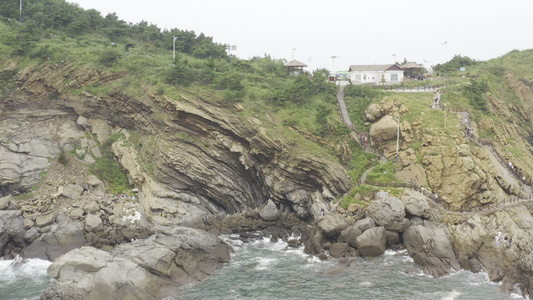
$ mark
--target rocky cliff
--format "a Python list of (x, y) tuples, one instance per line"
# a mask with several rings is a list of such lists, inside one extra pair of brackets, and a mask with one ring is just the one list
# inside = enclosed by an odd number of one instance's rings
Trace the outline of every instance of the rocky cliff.
[[(50, 287), (43, 297), (87, 297), (98, 291), (119, 299), (127, 294), (112, 290), (118, 285), (106, 286), (97, 280), (90, 286), (78, 286), (69, 281), (78, 275), (83, 282), (125, 268), (130, 268), (136, 277), (116, 278), (116, 285), (143, 279), (148, 289), (136, 286), (130, 296), (142, 299), (163, 297), (181, 285), (200, 280), (228, 261), (231, 248), (210, 233), (179, 228), (183, 226), (207, 229), (218, 223), (219, 230), (227, 226), (239, 231), (245, 227), (239, 216), (256, 214), (273, 225), (279, 218), (286, 226), (317, 217), (323, 209), (328, 209), (331, 201), (348, 190), (350, 182), (344, 168), (332, 159), (292, 153), (291, 144), (272, 133), (267, 134), (266, 127), (276, 124), (262, 124), (257, 118), (237, 116), (242, 107), (220, 105), (184, 91), (176, 99), (148, 93), (141, 97), (132, 97), (115, 90), (98, 97), (87, 92), (73, 93), (89, 85), (111, 85), (121, 74), (74, 67), (68, 63), (38, 65), (19, 71), (14, 61), (2, 61), (0, 73), (12, 75), (14, 88), (1, 99), (0, 132), (0, 256), (9, 257), (16, 255), (54, 260), (74, 249), (79, 249), (62, 258), (51, 272), (60, 282)], [(126, 195), (112, 195), (106, 185), (87, 170), (111, 149), (111, 154), (127, 174), (131, 189)], [(107, 268), (89, 263), (95, 255), (102, 258)], [(65, 275), (61, 262), (65, 262), (64, 270), (76, 268), (75, 275)], [(236, 215), (227, 225), (222, 225), (223, 217)], [(131, 241), (137, 241), (138, 246), (128, 246)]]
[[(113, 151), (129, 174), (132, 186), (138, 188), (143, 209), (150, 219), (181, 224), (200, 222), (204, 216), (240, 212), (260, 207), (269, 199), (302, 218), (308, 218), (314, 215), (332, 199), (348, 190), (349, 181), (343, 168), (335, 162), (317, 157), (296, 157), (291, 154), (290, 145), (282, 140), (265, 134), (265, 127), (272, 124), (262, 124), (256, 119), (242, 120), (229, 110), (202, 99), (198, 96), (182, 94), (180, 99), (169, 99), (164, 96), (150, 95), (140, 98), (128, 97), (118, 92), (99, 97), (88, 94), (74, 95), (64, 93), (65, 89), (97, 83), (109, 83), (121, 74), (110, 74), (89, 70), (72, 70), (69, 64), (41, 65), (39, 70), (30, 68), (16, 75), (14, 80), (20, 88), (17, 92), (3, 99), (0, 166), (1, 190), (3, 195), (24, 193), (39, 182), (41, 175), (59, 154), (81, 147), (87, 163), (91, 163), (90, 156), (100, 156), (98, 146), (112, 134), (123, 133), (125, 137), (113, 145)], [(8, 68), (15, 69), (15, 65), (7, 64)]]

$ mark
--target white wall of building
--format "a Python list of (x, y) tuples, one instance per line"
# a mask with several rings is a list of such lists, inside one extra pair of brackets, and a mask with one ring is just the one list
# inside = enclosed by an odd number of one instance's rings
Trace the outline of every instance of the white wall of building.
[(403, 71), (399, 70), (393, 70), (389, 71), (350, 71), (350, 77), (352, 84), (382, 84), (381, 80), (382, 74), (386, 85), (397, 84), (401, 83), (403, 79)]

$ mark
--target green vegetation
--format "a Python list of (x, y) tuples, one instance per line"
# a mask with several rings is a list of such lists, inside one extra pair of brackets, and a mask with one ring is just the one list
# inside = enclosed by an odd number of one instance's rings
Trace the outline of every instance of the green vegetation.
[[(144, 21), (136, 24), (128, 24), (113, 14), (103, 16), (95, 9), (87, 10), (61, 0), (24, 0), (25, 12), (23, 24), (18, 23), (18, 1), (0, 1), (0, 54), (0, 97), (16, 92), (12, 77), (21, 71), (44, 70), (51, 67), (64, 66), (71, 72), (81, 72), (109, 78), (105, 83), (91, 81), (85, 85), (69, 85), (60, 92), (78, 95), (88, 93), (100, 96), (119, 94), (127, 98), (153, 97), (178, 102), (189, 98), (218, 108), (263, 131), (273, 140), (281, 140), (290, 147), (291, 156), (317, 156), (339, 161), (344, 164), (354, 184), (359, 180), (363, 172), (372, 166), (375, 156), (367, 153), (349, 138), (350, 129), (341, 123), (335, 97), (337, 87), (327, 80), (328, 70), (320, 69), (298, 76), (288, 76), (284, 60), (274, 59), (268, 55), (241, 60), (226, 53), (226, 45), (214, 43), (212, 38), (195, 32), (176, 29), (163, 30)], [(496, 137), (497, 129), (512, 124), (525, 136), (531, 135), (533, 128), (520, 97), (509, 85), (507, 76), (512, 73), (524, 86), (533, 87), (533, 50), (521, 51), (515, 50), (498, 59), (482, 62), (457, 54), (449, 62), (433, 67), (439, 74), (426, 81), (411, 81), (400, 86), (444, 85), (442, 99), (448, 108), (464, 108), (469, 110), (472, 121), (489, 120), (495, 125), (478, 129), (480, 137)], [(404, 93), (382, 92), (373, 86), (345, 86), (345, 100), (353, 124), (360, 130), (368, 133), (369, 129), (364, 113), (371, 103), (394, 103), (396, 108), (408, 107), (401, 115), (400, 122), (418, 123), (418, 129), (414, 130), (412, 145), (420, 163), (422, 156), (418, 152), (425, 146), (424, 136), (452, 137), (460, 127), (460, 116), (429, 108), (433, 101), (433, 93)], [(90, 170), (103, 180), (111, 191), (118, 193), (130, 188), (126, 174), (114, 159), (110, 145), (119, 140), (130, 144), (140, 152), (141, 159), (156, 152), (154, 142), (132, 129), (128, 140), (122, 135), (114, 135), (102, 144), (103, 155)], [(375, 167), (366, 180), (384, 182), (398, 182), (394, 175), (397, 166), (392, 163), (387, 163)], [(520, 137), (509, 137), (506, 142), (509, 152), (516, 156), (525, 156), (530, 154)], [(341, 161), (334, 150), (340, 143), (349, 145), (352, 156)], [(153, 121), (167, 121), (165, 109), (156, 107), (152, 114)], [(168, 136), (189, 141), (196, 140), (185, 132), (175, 132)], [(144, 162), (144, 169), (153, 176), (157, 172), (154, 162)], [(507, 120), (497, 116), (502, 104), (511, 115)], [(198, 145), (207, 150), (214, 145), (208, 141), (199, 138)], [(62, 153), (58, 159), (63, 164), (68, 163), (68, 157)], [(370, 187), (359, 187), (359, 193), (363, 196)], [(172, 59), (173, 41), (176, 45), (176, 59)], [(343, 206), (354, 198), (354, 194), (343, 201)], [(73, 78), (65, 78), (65, 84), (72, 83)], [(50, 95), (51, 99), (57, 98), (59, 91)], [(459, 71), (460, 67), (468, 67), (466, 72)], [(446, 78), (438, 78), (445, 72)]]
[(478, 81), (478, 80), (471, 79), (470, 84), (465, 86), (463, 90), (463, 95), (468, 98), (472, 107), (476, 109), (484, 112), (488, 112), (487, 101), (484, 95), (488, 90), (488, 85), (486, 80), (482, 80)]
[(125, 138), (124, 134), (113, 134), (103, 143), (101, 148), (102, 154), (102, 158), (95, 158), (96, 162), (95, 164), (89, 166), (90, 172), (95, 175), (106, 184), (106, 187), (114, 194), (124, 193), (131, 189), (126, 172), (118, 163), (115, 159), (111, 147), (113, 143)]
[(453, 71), (459, 71), (460, 68), (464, 67), (468, 67), (476, 65), (478, 62), (475, 60), (466, 56), (456, 55), (451, 59), (451, 60), (443, 64), (437, 64), (437, 65), (433, 67), (434, 71), (438, 73), (443, 73)]
[(383, 93), (368, 85), (362, 85), (358, 86), (354, 85), (349, 85), (344, 88), (345, 98), (345, 102), (351, 119), (353, 124), (359, 129), (364, 131), (368, 131), (365, 127), (365, 116), (364, 112), (368, 109), (368, 106), (372, 103), (382, 99), (383, 97)]
[(394, 163), (390, 161), (385, 162), (387, 163), (382, 163), (374, 167), (367, 175), (366, 180), (376, 182), (388, 183), (391, 182), (401, 182), (401, 180), (397, 179), (395, 175), (398, 166)]
[[(366, 208), (371, 202), (374, 198), (375, 194), (380, 191), (384, 189), (363, 184), (353, 189), (352, 190), (349, 195), (342, 199), (340, 206), (346, 210), (350, 204), (358, 204)], [(386, 190), (388, 190), (390, 194), (396, 197), (399, 197), (404, 189), (390, 188)]]

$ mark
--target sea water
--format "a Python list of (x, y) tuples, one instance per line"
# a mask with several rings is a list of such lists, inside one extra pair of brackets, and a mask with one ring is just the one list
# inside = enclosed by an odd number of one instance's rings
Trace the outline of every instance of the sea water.
[[(405, 252), (387, 251), (384, 255), (373, 258), (355, 258), (349, 266), (341, 266), (336, 259), (321, 261), (305, 254), (302, 249), (291, 248), (283, 241), (273, 243), (267, 238), (244, 244), (236, 235), (222, 237), (235, 249), (231, 262), (227, 264), (216, 273), (201, 283), (185, 287), (177, 298), (182, 300), (235, 299), (309, 299), (359, 299), (458, 300), (489, 300), (522, 299), (517, 295), (507, 295), (499, 291), (498, 284), (489, 281), (487, 274), (460, 271), (439, 279), (424, 275), (420, 269)], [(12, 260), (0, 260), (0, 299), (5, 300), (38, 299), (52, 279), (45, 273), (51, 262), (36, 259), (18, 259)]]
[(46, 271), (51, 262), (39, 259), (23, 259), (19, 257), (12, 260), (0, 260), (0, 299), (5, 300), (22, 300), (39, 299), (39, 297), (46, 288), (50, 282), (51, 278)]
[(321, 261), (304, 254), (303, 249), (289, 248), (284, 241), (273, 243), (267, 238), (244, 244), (235, 236), (229, 236), (224, 238), (236, 250), (232, 257), (232, 262), (223, 267), (217, 274), (198, 284), (184, 288), (180, 300), (204, 299), (307, 299), (363, 299), (454, 300), (466, 299), (493, 300), (523, 298), (518, 295), (507, 295), (499, 291), (498, 284), (490, 281), (485, 273), (474, 273), (466, 271), (460, 271), (439, 279), (424, 274), (405, 252), (388, 251), (382, 256), (371, 258), (355, 258), (348, 267), (341, 266), (336, 259)]

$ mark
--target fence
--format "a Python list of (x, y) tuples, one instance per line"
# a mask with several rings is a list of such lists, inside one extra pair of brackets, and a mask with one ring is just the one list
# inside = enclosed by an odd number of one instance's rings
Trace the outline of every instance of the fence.
[(446, 112), (455, 113), (464, 113), (462, 112), (470, 113), (469, 108), (463, 107), (444, 107), (446, 108), (442, 110), (445, 110)]
[(458, 212), (462, 213), (467, 212), (488, 212), (496, 210), (509, 205), (526, 202), (533, 201), (533, 193), (525, 193), (521, 195), (507, 197), (502, 199), (499, 203), (492, 203), (485, 204), (481, 206), (476, 207), (472, 207), (468, 209), (458, 207), (454, 207), (448, 203), (440, 200), (436, 195), (427, 190), (417, 187), (415, 183), (393, 182), (387, 182), (365, 181), (364, 183), (372, 186), (388, 188), (390, 187), (397, 188), (408, 188), (413, 189), (421, 193), (435, 204), (439, 206), (443, 209), (450, 212)]
[(399, 92), (433, 92), (440, 87), (438, 86), (428, 86), (406, 87), (389, 87), (386, 86), (382, 87), (383, 92), (384, 91)]

